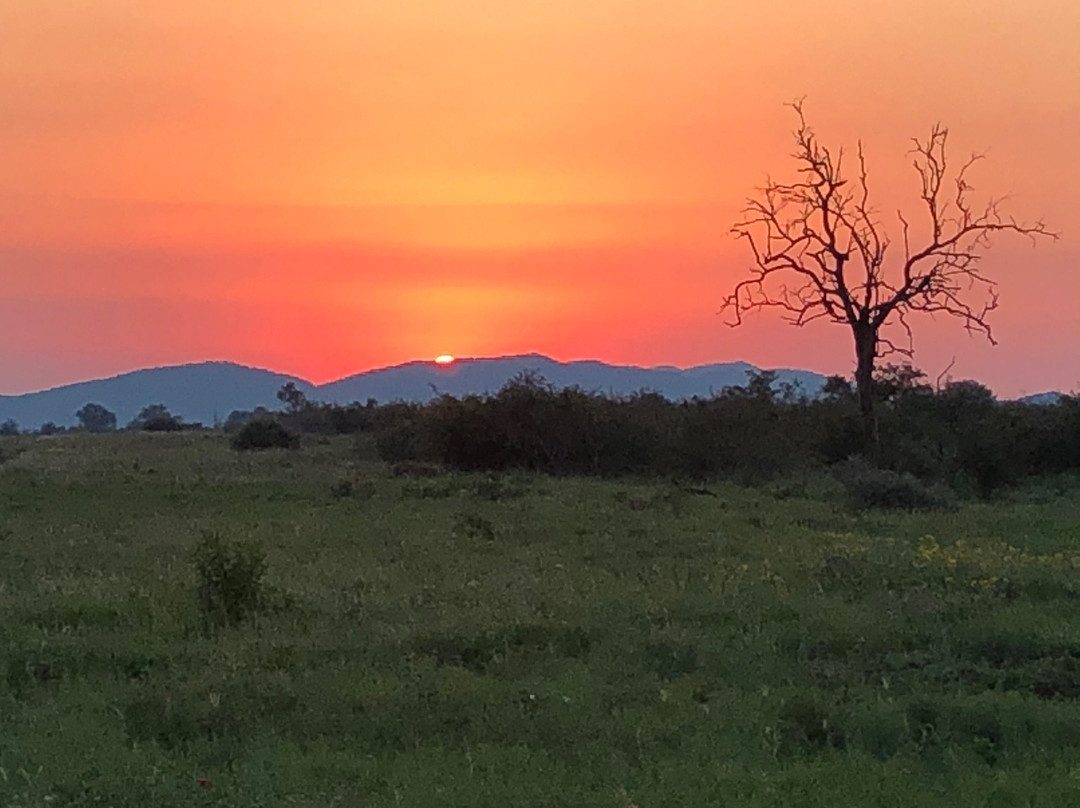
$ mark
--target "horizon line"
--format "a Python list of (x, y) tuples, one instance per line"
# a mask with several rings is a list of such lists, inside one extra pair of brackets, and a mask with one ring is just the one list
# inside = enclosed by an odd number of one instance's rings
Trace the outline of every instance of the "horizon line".
[[(18, 393), (0, 393), (0, 398), (14, 398), (48, 393), (74, 386), (110, 381), (139, 373), (211, 365), (228, 365), (239, 368), (267, 373), (303, 383), (315, 389), (326, 387), (358, 376), (401, 368), (413, 365), (427, 365), (444, 369), (449, 366), (437, 364), (433, 356), (429, 359), (416, 359), (357, 371), (320, 383), (316, 383), (297, 374), (262, 366), (247, 364), (231, 359), (215, 358), (137, 367), (108, 375), (81, 379)], [(596, 358), (560, 360), (536, 351), (490, 356), (455, 356), (451, 366), (465, 362), (493, 361), (536, 358), (562, 365), (585, 363), (598, 363), (612, 367), (645, 371), (656, 370), (673, 370), (684, 372), (721, 365), (742, 365), (761, 371), (789, 371), (811, 373), (825, 377), (836, 375), (797, 367), (762, 367), (741, 359), (711, 362), (683, 366), (672, 364), (643, 365), (628, 363), (611, 362)]]

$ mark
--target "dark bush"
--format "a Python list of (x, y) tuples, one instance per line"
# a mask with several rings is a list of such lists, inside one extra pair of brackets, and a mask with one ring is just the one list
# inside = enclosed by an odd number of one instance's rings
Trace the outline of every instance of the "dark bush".
[(392, 464), (390, 468), (390, 475), (397, 478), (426, 479), (439, 477), (443, 474), (443, 470), (439, 466), (432, 464), (419, 461), (410, 461), (406, 460)]
[(877, 468), (861, 458), (852, 458), (837, 468), (835, 474), (845, 488), (851, 505), (857, 509), (876, 508), (889, 509), (922, 510), (948, 508), (954, 506), (954, 500), (948, 491), (939, 486), (929, 487), (910, 474)]
[[(674, 402), (649, 391), (619, 398), (573, 388), (558, 390), (535, 374), (522, 373), (493, 395), (439, 398), (429, 404), (354, 405), (357, 417), (372, 428), (379, 457), (389, 462), (432, 462), (457, 470), (498, 472), (511, 469), (600, 476), (645, 475), (701, 480), (723, 478), (754, 484), (833, 465), (866, 450), (858, 405), (850, 385), (835, 377), (816, 400), (799, 397), (794, 389), (778, 389), (772, 372), (750, 373), (747, 384), (728, 388), (710, 397)], [(990, 390), (974, 382), (951, 382), (937, 390), (924, 383), (922, 373), (908, 366), (886, 366), (876, 382), (880, 441), (870, 449), (879, 467), (845, 475), (855, 500), (865, 507), (924, 508), (949, 504), (949, 489), (988, 496), (1032, 476), (1053, 475), (1080, 468), (1080, 399), (1066, 396), (1051, 406), (997, 402)]]
[(494, 524), (488, 519), (476, 514), (467, 513), (459, 514), (455, 520), (453, 531), (454, 536), (461, 536), (471, 539), (478, 539), (486, 541), (494, 541), (496, 537), (496, 530)]
[(252, 450), (276, 448), (298, 448), (300, 440), (277, 421), (269, 418), (256, 418), (247, 422), (236, 434), (231, 441), (232, 448), (238, 450)]
[(117, 419), (115, 414), (107, 409), (103, 405), (96, 403), (88, 403), (76, 412), (76, 416), (79, 421), (80, 428), (90, 432), (106, 432), (115, 430), (117, 425)]
[(184, 429), (184, 425), (182, 419), (172, 414), (165, 405), (160, 403), (146, 406), (140, 412), (129, 424), (127, 428), (155, 432), (180, 431)]
[(335, 499), (342, 499), (350, 497), (353, 493), (354, 488), (351, 480), (345, 479), (333, 483), (330, 487), (331, 496)]
[(193, 555), (198, 580), (197, 597), (200, 609), (205, 617), (214, 624), (220, 626), (235, 624), (267, 604), (267, 592), (263, 579), (267, 569), (265, 553), (256, 544), (227, 542), (215, 533), (207, 533), (195, 547)]
[(415, 404), (394, 403), (381, 407), (373, 417), (372, 423), (375, 434), (376, 451), (380, 459), (392, 463), (435, 459), (429, 449), (427, 437), (430, 431), (429, 422), (429, 411)]
[(252, 420), (258, 418), (269, 418), (273, 416), (270, 411), (263, 407), (256, 407), (254, 411), (235, 410), (231, 411), (222, 425), (223, 430), (227, 433), (234, 433), (240, 430), (245, 425)]
[(475, 481), (472, 487), (473, 493), (479, 498), (495, 502), (500, 500), (517, 498), (523, 496), (528, 490), (527, 486), (511, 482), (502, 477), (491, 474)]
[(799, 695), (786, 702), (781, 709), (779, 719), (780, 752), (792, 754), (821, 752), (829, 748), (842, 749), (847, 745), (846, 731), (842, 720), (828, 707), (811, 696)]
[(164, 432), (181, 431), (185, 428), (183, 422), (179, 419), (173, 416), (168, 416), (149, 419), (142, 424), (141, 429), (145, 431), (154, 432)]

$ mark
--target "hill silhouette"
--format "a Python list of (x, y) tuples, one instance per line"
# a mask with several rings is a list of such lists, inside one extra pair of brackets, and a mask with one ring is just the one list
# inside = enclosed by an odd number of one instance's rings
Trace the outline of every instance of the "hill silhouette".
[[(427, 402), (439, 394), (461, 395), (495, 392), (520, 371), (536, 371), (556, 387), (577, 386), (587, 390), (624, 396), (645, 389), (675, 400), (710, 394), (747, 381), (747, 373), (759, 369), (745, 362), (716, 363), (683, 369), (667, 366), (649, 368), (615, 365), (597, 361), (560, 362), (536, 353), (518, 356), (459, 359), (447, 366), (423, 360), (360, 373), (318, 386), (297, 377), (223, 361), (216, 361), (139, 370), (113, 377), (81, 382), (23, 395), (0, 396), (0, 420), (13, 419), (24, 429), (38, 429), (45, 421), (68, 427), (77, 423), (75, 412), (87, 402), (98, 402), (116, 414), (120, 425), (126, 424), (147, 404), (161, 403), (186, 421), (210, 424), (223, 419), (232, 411), (280, 407), (275, 393), (289, 381), (312, 400), (340, 404), (366, 400)], [(809, 395), (817, 394), (826, 377), (804, 370), (778, 369), (776, 382), (796, 384)]]

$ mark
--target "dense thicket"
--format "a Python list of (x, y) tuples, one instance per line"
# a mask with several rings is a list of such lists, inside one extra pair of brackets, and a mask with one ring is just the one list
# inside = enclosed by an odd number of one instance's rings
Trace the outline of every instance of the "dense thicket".
[(797, 472), (832, 467), (869, 503), (881, 498), (936, 498), (935, 490), (915, 491), (913, 483), (944, 484), (961, 492), (987, 495), (1028, 478), (1080, 470), (1080, 397), (1064, 396), (1052, 405), (997, 401), (990, 390), (973, 381), (950, 382), (936, 388), (926, 383), (921, 372), (907, 365), (881, 368), (874, 379), (880, 430), (879, 445), (857, 465), (848, 461), (864, 453), (858, 401), (850, 383), (839, 376), (829, 379), (820, 396), (809, 398), (791, 386), (777, 385), (773, 373), (750, 374), (747, 384), (728, 388), (711, 397), (672, 402), (651, 391), (618, 397), (571, 388), (557, 389), (535, 374), (521, 374), (493, 395), (443, 396), (426, 405), (397, 403), (379, 406), (373, 401), (344, 406), (306, 402), (279, 414), (233, 412), (226, 423), (227, 432), (265, 430), (267, 424), (284, 426), (282, 435), (373, 433), (378, 456), (389, 462), (424, 461), (466, 471), (521, 469), (548, 473), (605, 476), (633, 475), (704, 479), (727, 478), (750, 484)]
[[(375, 431), (379, 454), (388, 461), (425, 460), (464, 470), (525, 469), (552, 473), (597, 475), (648, 474), (758, 481), (799, 470), (835, 464), (858, 453), (861, 443), (857, 401), (848, 382), (832, 378), (821, 397), (810, 400), (791, 388), (776, 390), (771, 374), (752, 375), (748, 383), (707, 398), (674, 403), (648, 391), (626, 397), (612, 397), (573, 388), (557, 390), (536, 376), (522, 375), (491, 396), (443, 397), (425, 406), (399, 404), (386, 407), (328, 408), (353, 412), (352, 420)], [(1068, 396), (1052, 406), (997, 401), (988, 389), (971, 381), (951, 382), (937, 390), (923, 383), (921, 373), (907, 366), (884, 368), (876, 380), (881, 435), (875, 463), (881, 468), (986, 494), (1030, 476), (1059, 473), (1080, 467), (1080, 399)]]
[(284, 426), (272, 418), (258, 417), (250, 420), (241, 427), (234, 435), (231, 441), (232, 448), (238, 450), (251, 450), (277, 448), (298, 448), (299, 440)]

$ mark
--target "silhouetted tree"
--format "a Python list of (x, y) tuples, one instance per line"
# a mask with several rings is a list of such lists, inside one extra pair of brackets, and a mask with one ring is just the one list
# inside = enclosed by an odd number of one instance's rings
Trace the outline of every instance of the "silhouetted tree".
[(115, 430), (117, 423), (116, 415), (99, 403), (88, 403), (75, 413), (81, 429), (91, 432), (105, 432)]
[(236, 432), (248, 422), (255, 418), (270, 416), (270, 411), (263, 407), (259, 406), (253, 411), (235, 410), (231, 411), (222, 425), (222, 429), (228, 433)]
[(873, 380), (874, 397), (876, 401), (890, 402), (902, 397), (918, 394), (930, 394), (933, 389), (929, 383), (925, 381), (927, 377), (924, 372), (908, 363), (890, 364), (875, 369)]
[(305, 394), (297, 388), (294, 382), (288, 382), (280, 388), (276, 395), (277, 399), (283, 403), (289, 413), (296, 413), (301, 412), (309, 408), (310, 404)]
[(130, 427), (147, 431), (179, 431), (184, 428), (182, 420), (171, 413), (165, 405), (160, 403), (146, 406), (142, 409), (137, 417), (131, 422)]
[(855, 394), (849, 381), (842, 376), (836, 375), (828, 377), (822, 387), (820, 394), (822, 399), (832, 402), (837, 401), (844, 401), (849, 399)]
[(20, 434), (20, 430), (16, 421), (10, 418), (0, 423), (0, 436), (15, 436)]
[[(744, 313), (768, 307), (780, 308), (791, 323), (800, 326), (821, 318), (847, 326), (852, 332), (856, 361), (855, 381), (866, 442), (877, 444), (873, 389), (875, 362), (891, 352), (911, 357), (913, 345), (908, 316), (913, 313), (944, 314), (958, 318), (969, 332), (982, 333), (994, 343), (987, 317), (998, 305), (994, 282), (980, 272), (979, 261), (996, 232), (1056, 238), (1040, 220), (1028, 225), (1000, 212), (1000, 200), (992, 198), (978, 209), (970, 200), (967, 174), (981, 156), (971, 156), (952, 173), (946, 154), (948, 129), (935, 124), (926, 140), (914, 139), (910, 153), (920, 181), (920, 198), (926, 221), (926, 239), (913, 245), (908, 219), (898, 211), (902, 255), (889, 262), (891, 241), (869, 200), (868, 174), (860, 142), (854, 181), (845, 176), (842, 149), (835, 152), (820, 144), (805, 118), (801, 100), (791, 104), (798, 117), (795, 157), (800, 178), (789, 184), (768, 180), (757, 196), (747, 201), (743, 219), (733, 226), (732, 233), (748, 242), (755, 261), (750, 277), (738, 283), (723, 304), (740, 324)], [(883, 329), (894, 324), (906, 338), (896, 343)]]

